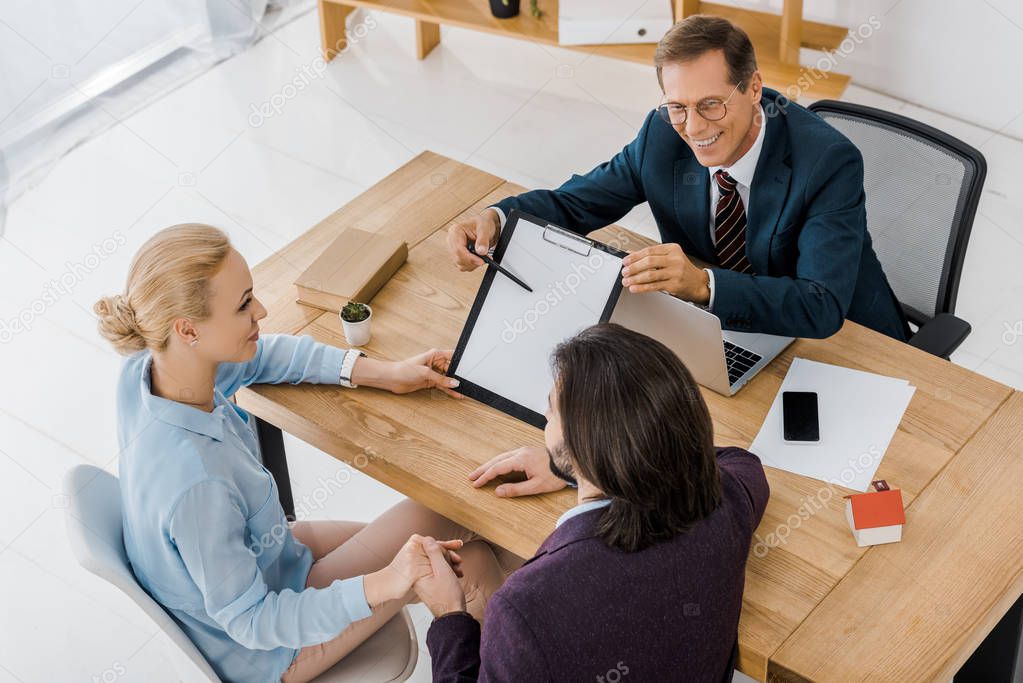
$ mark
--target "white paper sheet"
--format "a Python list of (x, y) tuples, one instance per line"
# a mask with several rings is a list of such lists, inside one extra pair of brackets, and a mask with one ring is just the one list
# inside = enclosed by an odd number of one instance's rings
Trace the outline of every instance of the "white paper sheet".
[(532, 288), (531, 294), (498, 271), (456, 369), (457, 375), (542, 415), (546, 411), (548, 394), (553, 384), (549, 358), (556, 345), (599, 321), (622, 267), (621, 258), (595, 248), (583, 255), (544, 240), (544, 227), (520, 217), (500, 263)]
[[(757, 436), (750, 448), (767, 465), (860, 491), (867, 490), (916, 389), (904, 380), (797, 358), (792, 361), (788, 372)], [(816, 444), (790, 444), (783, 441), (782, 408), (783, 391), (812, 391), (817, 393), (821, 441)]]

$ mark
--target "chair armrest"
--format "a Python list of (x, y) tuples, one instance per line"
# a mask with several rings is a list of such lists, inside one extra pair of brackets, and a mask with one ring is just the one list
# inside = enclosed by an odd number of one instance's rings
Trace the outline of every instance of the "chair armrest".
[(940, 313), (918, 329), (916, 334), (908, 341), (909, 345), (948, 360), (950, 356), (966, 338), (972, 329), (969, 323), (949, 313)]

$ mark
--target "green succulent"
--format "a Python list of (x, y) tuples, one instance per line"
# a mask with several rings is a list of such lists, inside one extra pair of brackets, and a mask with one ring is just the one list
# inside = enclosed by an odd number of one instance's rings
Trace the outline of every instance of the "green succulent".
[(349, 302), (342, 307), (341, 316), (345, 321), (356, 323), (366, 320), (370, 315), (370, 310), (365, 304), (356, 302)]

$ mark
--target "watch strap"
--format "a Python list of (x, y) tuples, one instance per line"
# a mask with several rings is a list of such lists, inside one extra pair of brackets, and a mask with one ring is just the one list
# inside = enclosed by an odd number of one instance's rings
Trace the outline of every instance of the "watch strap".
[(356, 384), (352, 383), (351, 379), (355, 364), (359, 357), (364, 356), (364, 353), (356, 349), (349, 349), (346, 353), (342, 361), (339, 379), (339, 384), (347, 388), (357, 388)]

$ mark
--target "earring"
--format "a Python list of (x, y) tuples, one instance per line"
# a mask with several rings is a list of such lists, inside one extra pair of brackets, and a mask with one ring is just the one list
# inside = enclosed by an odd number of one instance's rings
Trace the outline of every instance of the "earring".
[(199, 342), (199, 340), (197, 337), (190, 342), (190, 346), (192, 347), (196, 346)]

